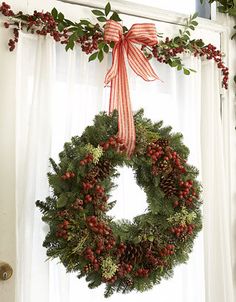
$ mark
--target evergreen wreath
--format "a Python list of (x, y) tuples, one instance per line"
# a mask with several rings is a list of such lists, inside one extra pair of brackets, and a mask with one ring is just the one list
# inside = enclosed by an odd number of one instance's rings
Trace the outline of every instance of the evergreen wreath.
[[(86, 276), (90, 289), (106, 283), (105, 297), (110, 296), (114, 291), (126, 293), (135, 290), (142, 292), (151, 288), (163, 279), (171, 276), (176, 265), (187, 261), (192, 248), (194, 239), (201, 228), (200, 194), (201, 186), (197, 180), (198, 170), (187, 163), (188, 149), (182, 142), (182, 133), (171, 133), (171, 127), (163, 127), (161, 122), (153, 123), (148, 119), (143, 117), (143, 109), (134, 115), (136, 131), (136, 148), (132, 156), (128, 158), (125, 151), (125, 147), (121, 139), (117, 137), (118, 116), (116, 111), (111, 115), (101, 113), (95, 117), (94, 125), (87, 127), (81, 136), (72, 137), (71, 142), (65, 143), (64, 150), (59, 154), (60, 160), (58, 166), (54, 160), (50, 159), (54, 171), (48, 174), (49, 183), (52, 189), (52, 193), (44, 202), (40, 201), (35, 202), (43, 214), (43, 219), (49, 226), (49, 231), (43, 244), (47, 249), (48, 258), (59, 258), (68, 271), (79, 273), (78, 277)], [(134, 218), (133, 222), (125, 220), (116, 222), (107, 213), (116, 203), (109, 200), (111, 191), (114, 187), (113, 178), (118, 176), (117, 167), (125, 165), (132, 168), (136, 176), (137, 184), (146, 192), (148, 208), (147, 212)], [(135, 199), (127, 202), (136, 203)]]

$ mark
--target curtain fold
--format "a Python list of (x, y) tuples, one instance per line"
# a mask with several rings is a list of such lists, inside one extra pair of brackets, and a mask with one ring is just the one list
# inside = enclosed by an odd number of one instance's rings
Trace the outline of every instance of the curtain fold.
[(231, 256), (232, 248), (230, 220), (231, 198), (230, 193), (230, 175), (227, 171), (227, 167), (230, 161), (230, 156), (225, 151), (225, 139), (228, 132), (222, 123), (221, 114), (222, 107), (220, 95), (220, 86), (219, 76), (217, 68), (213, 62), (205, 61), (202, 65), (202, 101), (201, 124), (201, 140), (203, 192), (204, 206), (204, 244), (205, 266), (206, 290), (206, 301), (215, 301), (234, 302), (233, 293), (232, 254)]
[[(50, 39), (36, 38), (26, 34), (21, 34), (17, 54), (17, 67), (16, 160), (17, 164), (16, 181), (18, 258), (17, 281), (17, 302), (73, 302), (81, 298), (88, 302), (92, 301), (103, 302), (103, 287), (91, 291), (84, 280), (78, 280), (74, 274), (66, 274), (63, 266), (55, 261), (46, 262), (46, 250), (41, 246), (48, 228), (41, 220), (41, 216), (34, 203), (38, 199), (43, 200), (49, 193), (46, 174), (50, 170), (48, 158), (52, 157), (57, 160), (64, 142), (70, 140), (71, 136), (81, 134), (86, 126), (92, 123), (93, 118), (99, 111), (108, 109), (109, 88), (104, 88), (103, 82), (108, 65), (106, 59), (103, 63), (94, 62), (88, 63), (88, 57), (78, 50), (66, 53), (63, 46), (57, 46)], [(148, 299), (152, 302), (159, 300), (163, 302), (232, 302), (230, 294), (225, 292), (231, 286), (224, 283), (227, 279), (222, 279), (220, 284), (213, 273), (220, 273), (225, 277), (230, 271), (229, 263), (223, 268), (223, 256), (229, 254), (220, 247), (229, 247), (227, 239), (222, 237), (224, 233), (217, 237), (214, 226), (219, 221), (218, 232), (227, 231), (224, 227), (227, 212), (221, 215), (221, 197), (227, 198), (226, 186), (215, 185), (222, 182), (221, 166), (216, 166), (217, 160), (225, 160), (222, 155), (222, 135), (220, 135), (220, 124), (218, 108), (218, 87), (213, 93), (211, 89), (218, 80), (212, 65), (202, 65), (200, 60), (186, 56), (184, 59), (185, 65), (197, 70), (188, 77), (166, 65), (153, 63), (158, 74), (165, 83), (153, 82), (147, 83), (135, 76), (129, 70), (129, 78), (133, 111), (144, 108), (146, 116), (155, 121), (164, 120), (164, 124), (173, 126), (173, 131), (184, 133), (184, 143), (190, 147), (190, 162), (200, 168), (203, 163), (200, 170), (206, 189), (204, 193), (205, 206), (204, 211), (205, 243), (207, 299), (205, 297), (203, 238), (202, 234), (198, 236), (188, 264), (177, 267), (173, 278), (163, 282), (150, 291), (142, 294), (116, 295), (110, 298), (110, 302), (116, 302), (121, 299), (125, 302), (133, 299), (138, 302)], [(129, 218), (142, 213), (146, 208), (145, 195), (133, 180), (126, 186), (127, 182), (132, 176), (132, 171), (124, 167), (117, 182), (119, 186), (114, 192), (113, 198), (119, 200), (112, 214), (117, 218)], [(217, 271), (212, 270), (213, 260), (210, 256), (215, 246), (220, 249), (215, 258), (219, 263)], [(213, 301), (208, 293), (217, 289), (223, 292), (221, 301), (215, 294)], [(223, 240), (226, 244), (221, 246), (219, 240)], [(210, 78), (212, 85), (206, 85)], [(135, 194), (135, 208), (132, 203)]]

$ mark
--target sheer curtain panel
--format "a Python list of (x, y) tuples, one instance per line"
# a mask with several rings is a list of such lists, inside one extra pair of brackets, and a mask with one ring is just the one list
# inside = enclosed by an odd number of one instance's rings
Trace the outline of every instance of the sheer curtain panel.
[[(103, 302), (103, 287), (91, 291), (84, 280), (78, 280), (75, 275), (66, 273), (62, 265), (56, 261), (46, 261), (46, 250), (41, 246), (48, 228), (41, 220), (41, 216), (34, 203), (38, 199), (43, 200), (49, 193), (46, 174), (50, 170), (48, 158), (51, 156), (57, 160), (57, 155), (62, 149), (64, 142), (74, 135), (80, 135), (86, 126), (92, 123), (93, 118), (99, 111), (108, 109), (109, 88), (104, 88), (103, 81), (108, 65), (106, 59), (101, 63), (94, 62), (88, 64), (88, 57), (78, 50), (66, 53), (63, 46), (57, 46), (49, 39), (44, 39), (21, 33), (17, 53), (17, 62), (16, 163), (17, 232), (18, 244), (17, 302), (74, 302), (82, 299), (87, 302)], [(232, 286), (230, 264), (223, 265), (223, 258), (229, 254), (228, 227), (221, 229), (226, 232), (226, 237), (214, 232), (227, 223), (227, 209), (222, 210), (222, 200), (226, 202), (227, 188), (222, 181), (222, 167), (212, 170), (218, 159), (224, 164), (225, 159), (222, 153), (222, 127), (219, 115), (219, 78), (213, 66), (201, 63), (199, 59), (186, 57), (185, 64), (197, 71), (188, 77), (166, 66), (152, 62), (157, 73), (163, 81), (147, 83), (129, 71), (132, 102), (134, 111), (144, 107), (146, 116), (156, 121), (164, 119), (164, 124), (173, 126), (173, 131), (184, 133), (184, 141), (191, 150), (190, 162), (199, 167), (205, 188), (204, 231), (205, 245), (203, 246), (203, 232), (197, 239), (188, 263), (177, 267), (173, 278), (161, 283), (152, 290), (142, 294), (114, 295), (108, 300), (113, 302), (134, 300), (140, 302), (145, 300), (167, 302), (233, 302), (230, 292)], [(112, 213), (117, 218), (130, 218), (146, 210), (145, 195), (135, 183), (131, 170), (125, 168), (120, 171), (121, 175), (117, 180), (118, 187), (112, 196), (118, 200), (117, 205)], [(224, 240), (226, 251), (221, 249), (214, 255), (217, 266), (214, 270), (213, 259), (208, 256), (216, 249), (220, 248), (220, 240)], [(210, 72), (212, 81), (205, 84)], [(206, 275), (207, 294), (205, 299), (205, 279)], [(217, 279), (218, 274), (227, 279)], [(214, 135), (213, 144), (209, 139)], [(209, 121), (213, 121), (208, 128)], [(221, 224), (216, 228), (217, 223)]]

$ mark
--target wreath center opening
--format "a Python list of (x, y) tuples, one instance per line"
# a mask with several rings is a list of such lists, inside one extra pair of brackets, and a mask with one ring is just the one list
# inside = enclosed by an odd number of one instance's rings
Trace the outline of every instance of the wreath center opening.
[(126, 167), (118, 167), (117, 170), (119, 176), (113, 180), (116, 186), (111, 193), (110, 201), (115, 201), (116, 203), (114, 207), (109, 211), (109, 215), (113, 216), (115, 221), (125, 219), (132, 221), (134, 217), (138, 216), (142, 214), (147, 211), (146, 195), (142, 188), (137, 185), (134, 172), (132, 168), (124, 166)]

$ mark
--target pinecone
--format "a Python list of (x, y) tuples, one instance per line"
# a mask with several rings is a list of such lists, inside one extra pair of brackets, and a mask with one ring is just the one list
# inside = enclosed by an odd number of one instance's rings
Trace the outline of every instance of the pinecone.
[(126, 277), (125, 282), (128, 287), (132, 287), (134, 283), (132, 279), (131, 278), (127, 278)]
[(158, 139), (157, 141), (158, 145), (164, 148), (168, 146), (169, 146), (169, 140), (167, 139)]
[(91, 181), (95, 179), (99, 181), (101, 181), (108, 177), (110, 175), (111, 169), (111, 163), (107, 160), (103, 160), (105, 161), (99, 161), (97, 165), (87, 174), (86, 179), (87, 181)]
[(171, 196), (176, 193), (176, 184), (175, 175), (172, 173), (166, 176), (162, 176), (160, 182), (160, 186), (163, 191), (167, 196)]
[(145, 251), (141, 245), (140, 244), (136, 245), (131, 244), (127, 244), (124, 255), (121, 258), (121, 262), (129, 263), (133, 263), (132, 264), (141, 262), (145, 253)]
[(161, 173), (168, 174), (172, 172), (172, 168), (169, 161), (164, 160), (162, 161), (158, 164), (158, 169), (159, 173)]

